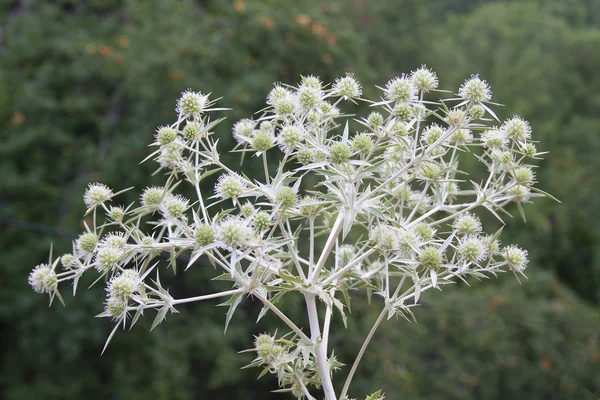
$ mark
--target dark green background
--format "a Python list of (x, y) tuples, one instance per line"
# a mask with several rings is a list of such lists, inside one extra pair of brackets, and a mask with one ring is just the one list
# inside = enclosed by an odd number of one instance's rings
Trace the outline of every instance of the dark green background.
[[(102, 311), (102, 285), (72, 297), (64, 287), (66, 309), (57, 304), (48, 309), (46, 296), (36, 295), (26, 284), (30, 268), (45, 261), (51, 241), (59, 254), (70, 250), (70, 240), (81, 230), (82, 194), (88, 182), (99, 180), (115, 188), (134, 186), (139, 189), (151, 183), (152, 163), (137, 165), (149, 152), (148, 146), (156, 126), (173, 121), (175, 101), (181, 91), (190, 88), (223, 97), (219, 105), (233, 107), (220, 131), (226, 135), (235, 121), (261, 108), (273, 81), (295, 83), (301, 74), (315, 74), (327, 81), (352, 71), (372, 98), (387, 79), (425, 64), (437, 71), (443, 88), (455, 89), (473, 72), (490, 82), (496, 101), (508, 105), (498, 111), (502, 119), (517, 113), (530, 121), (540, 149), (551, 151), (539, 168), (539, 186), (562, 200), (562, 205), (546, 199), (525, 207), (529, 221), (511, 220), (504, 234), (503, 243), (517, 242), (530, 250), (529, 279), (521, 285), (509, 274), (497, 280), (426, 294), (417, 313), (418, 324), (391, 321), (383, 325), (366, 354), (350, 393), (357, 398), (382, 387), (390, 399), (596, 399), (600, 398), (600, 237), (600, 180), (600, 2), (593, 0), (540, 0), (506, 1), (463, 0), (245, 1), (16, 1), (0, 0), (0, 325), (1, 341), (0, 399), (265, 399), (287, 397), (268, 393), (277, 386), (271, 376), (255, 381), (259, 371), (240, 369), (252, 356), (236, 352), (252, 346), (253, 335), (280, 325), (272, 318), (253, 324), (260, 307), (248, 300), (223, 336), (224, 309), (207, 303), (187, 306), (149, 334), (149, 316), (128, 333), (119, 332), (104, 355), (99, 355), (112, 324), (92, 317)], [(347, 331), (337, 319), (331, 342), (342, 362), (350, 363), (378, 311), (356, 297)], [(211, 268), (202, 266), (166, 280), (172, 292), (182, 296), (210, 292)], [(291, 314), (302, 315), (301, 305), (287, 302)], [(342, 381), (349, 368), (345, 367), (335, 378)], [(232, 145), (229, 139), (221, 141), (224, 151)]]

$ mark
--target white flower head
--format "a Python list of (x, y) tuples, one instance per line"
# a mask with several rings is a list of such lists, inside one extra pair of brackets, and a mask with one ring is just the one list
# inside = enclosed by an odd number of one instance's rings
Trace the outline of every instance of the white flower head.
[(465, 99), (474, 103), (478, 103), (490, 101), (492, 94), (491, 90), (488, 84), (485, 80), (480, 79), (478, 75), (473, 75), (468, 79), (467, 79), (459, 89), (459, 96)]
[(56, 274), (50, 265), (44, 264), (40, 264), (33, 269), (28, 278), (28, 282), (36, 292), (41, 293), (51, 293), (57, 289), (58, 283), (58, 279)]
[(233, 129), (233, 135), (238, 143), (242, 143), (249, 142), (251, 137), (253, 136), (254, 129), (256, 126), (256, 122), (250, 119), (242, 119), (234, 124)]
[(235, 199), (243, 195), (246, 190), (247, 186), (245, 180), (240, 176), (236, 174), (231, 173), (227, 174), (224, 174), (220, 176), (217, 183), (215, 187), (215, 194), (222, 199), (228, 199), (232, 198)]
[(88, 209), (95, 207), (111, 199), (113, 193), (111, 189), (105, 185), (100, 183), (91, 183), (88, 187), (84, 195), (84, 202)]

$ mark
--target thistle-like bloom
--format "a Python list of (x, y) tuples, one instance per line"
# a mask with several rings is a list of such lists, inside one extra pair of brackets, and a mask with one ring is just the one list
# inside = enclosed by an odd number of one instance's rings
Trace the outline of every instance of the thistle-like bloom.
[(275, 198), (275, 202), (284, 208), (294, 207), (297, 203), (297, 197), (296, 193), (292, 188), (288, 187), (281, 187), (277, 192)]
[(413, 83), (417, 90), (424, 92), (428, 92), (437, 88), (438, 86), (438, 79), (436, 74), (432, 70), (427, 68), (425, 65), (416, 70), (411, 73), (411, 79)]
[(95, 207), (104, 202), (110, 200), (113, 195), (112, 190), (105, 185), (100, 183), (91, 183), (88, 187), (84, 195), (84, 202), (88, 209)]
[(528, 263), (527, 252), (526, 250), (523, 250), (514, 245), (510, 245), (503, 248), (502, 255), (511, 269), (517, 272), (522, 272), (526, 267)]
[(332, 93), (333, 95), (342, 97), (346, 100), (353, 98), (359, 98), (362, 93), (361, 84), (355, 79), (353, 75), (349, 74), (344, 77), (336, 79), (332, 89)]
[(267, 229), (271, 226), (272, 222), (272, 219), (270, 214), (264, 211), (260, 211), (254, 218), (253, 222), (255, 227), (259, 232)]
[(238, 143), (243, 143), (249, 141), (253, 134), (254, 129), (256, 125), (256, 122), (250, 119), (242, 119), (234, 124), (233, 129), (233, 135)]
[(239, 175), (235, 174), (225, 174), (220, 176), (217, 183), (215, 187), (215, 192), (217, 196), (223, 199), (228, 199), (232, 198), (235, 199), (239, 197), (243, 194), (246, 189), (246, 183)]
[(67, 253), (62, 256), (61, 255), (60, 261), (62, 265), (65, 270), (69, 270), (75, 268), (76, 264), (75, 256), (71, 253)]
[(274, 147), (275, 138), (274, 137), (270, 130), (260, 130), (254, 134), (251, 140), (251, 145), (253, 150), (259, 152), (263, 152), (268, 150)]
[(113, 320), (118, 320), (122, 318), (126, 313), (128, 303), (127, 299), (115, 297), (108, 297), (105, 303), (105, 315), (112, 317)]
[(531, 138), (531, 128), (529, 123), (525, 120), (515, 115), (514, 117), (507, 121), (502, 125), (502, 129), (506, 132), (508, 138), (517, 141), (524, 141)]
[(76, 247), (79, 255), (90, 255), (94, 253), (99, 238), (95, 233), (87, 232), (80, 235), (76, 241)]
[(175, 141), (178, 133), (176, 129), (172, 128), (169, 126), (162, 126), (157, 129), (156, 140), (161, 146), (165, 146)]
[(476, 103), (486, 102), (491, 100), (492, 93), (489, 86), (485, 80), (480, 79), (478, 75), (472, 75), (469, 79), (465, 81), (459, 90), (459, 96), (471, 102)]
[(195, 92), (188, 90), (184, 92), (178, 101), (176, 111), (181, 115), (187, 118), (196, 118), (200, 116), (204, 111), (208, 104), (208, 96), (203, 94), (199, 92)]
[(188, 121), (184, 127), (182, 131), (182, 135), (186, 140), (190, 141), (195, 142), (207, 136), (208, 132), (205, 127), (201, 122), (195, 121)]
[(57, 289), (58, 279), (56, 274), (50, 265), (44, 264), (40, 264), (33, 269), (28, 278), (28, 282), (37, 293), (51, 293)]
[(481, 237), (473, 235), (467, 236), (465, 240), (459, 245), (458, 249), (458, 253), (466, 260), (473, 263), (478, 263), (484, 260), (487, 256), (487, 247), (485, 243)]
[(133, 295), (137, 291), (139, 286), (141, 282), (139, 274), (136, 270), (131, 269), (127, 269), (122, 273), (112, 278), (111, 279), (108, 284), (107, 291), (110, 297), (118, 298), (123, 299), (127, 299)]
[(455, 219), (453, 223), (453, 229), (459, 234), (465, 235), (470, 234), (477, 234), (481, 232), (482, 226), (479, 218), (475, 216), (470, 213), (466, 212)]
[(329, 157), (332, 163), (336, 164), (340, 164), (345, 163), (349, 161), (351, 155), (351, 151), (350, 147), (346, 144), (341, 142), (335, 142), (329, 149)]
[(252, 229), (248, 224), (248, 223), (236, 217), (231, 217), (223, 220), (219, 225), (217, 233), (218, 239), (230, 248), (237, 248), (247, 246), (251, 241), (253, 237), (253, 233)]
[(369, 240), (373, 242), (376, 246), (382, 250), (390, 250), (394, 248), (396, 244), (396, 234), (390, 226), (381, 224), (375, 226), (370, 230), (369, 235)]
[(145, 189), (140, 197), (140, 201), (142, 206), (150, 208), (154, 210), (158, 210), (165, 196), (165, 192), (164, 187), (149, 187)]
[(486, 131), (481, 134), (481, 141), (485, 147), (492, 149), (502, 149), (506, 147), (508, 143), (508, 140), (504, 131), (500, 129), (492, 129)]
[(168, 195), (163, 203), (161, 207), (161, 211), (166, 219), (179, 219), (183, 217), (188, 208), (189, 200), (184, 197), (180, 195)]
[(279, 141), (281, 149), (286, 152), (294, 150), (302, 141), (304, 137), (304, 133), (302, 129), (294, 125), (285, 125), (281, 130), (279, 136)]
[(354, 137), (352, 141), (352, 149), (357, 152), (364, 155), (369, 153), (373, 148), (374, 144), (371, 138), (368, 134), (364, 133), (363, 134), (359, 134)]
[(461, 145), (465, 145), (471, 143), (473, 139), (473, 136), (470, 130), (466, 129), (458, 129), (450, 136), (449, 141), (454, 144), (459, 146)]
[(216, 234), (215, 230), (212, 226), (203, 224), (197, 227), (195, 233), (195, 238), (197, 243), (201, 246), (207, 246), (215, 242), (215, 238)]
[(105, 273), (114, 270), (119, 264), (121, 260), (124, 252), (120, 249), (115, 247), (105, 246), (107, 247), (100, 247), (96, 253), (94, 260), (95, 265), (97, 270), (101, 273)]
[(419, 265), (423, 268), (432, 270), (436, 270), (440, 268), (442, 264), (442, 254), (438, 248), (434, 246), (427, 246), (422, 250), (418, 260), (419, 261)]
[(439, 125), (435, 123), (427, 127), (423, 133), (422, 141), (428, 145), (430, 145), (434, 144), (437, 140), (441, 138), (444, 133), (444, 132), (443, 128), (439, 126)]
[(399, 102), (403, 102), (403, 103), (412, 101), (416, 99), (417, 89), (414, 85), (412, 80), (408, 76), (403, 75), (402, 77), (398, 77), (394, 78), (388, 82), (384, 91), (385, 96), (387, 100)]

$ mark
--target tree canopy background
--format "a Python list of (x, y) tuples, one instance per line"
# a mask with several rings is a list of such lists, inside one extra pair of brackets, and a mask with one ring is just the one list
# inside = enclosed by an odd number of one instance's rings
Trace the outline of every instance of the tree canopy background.
[[(218, 1), (182, 0), (174, 2), (109, 0), (69, 1), (1, 0), (0, 9), (0, 331), (1, 335), (0, 396), (5, 399), (238, 399), (286, 398), (268, 391), (277, 387), (269, 376), (256, 381), (259, 370), (241, 370), (251, 357), (236, 353), (252, 346), (253, 335), (278, 325), (273, 318), (254, 325), (260, 307), (247, 302), (223, 336), (224, 311), (213, 304), (191, 304), (151, 333), (147, 319), (131, 332), (119, 332), (104, 355), (99, 355), (112, 324), (92, 317), (101, 311), (102, 285), (65, 298), (67, 306), (45, 307), (48, 298), (34, 294), (26, 283), (30, 268), (45, 261), (51, 241), (59, 255), (70, 250), (70, 242), (81, 230), (82, 194), (89, 181), (101, 181), (115, 188), (148, 186), (154, 165), (138, 163), (150, 153), (147, 147), (156, 127), (173, 119), (175, 100), (188, 87), (222, 97), (218, 104), (234, 108), (221, 128), (223, 150), (230, 149), (232, 141), (225, 138), (234, 122), (261, 108), (273, 82), (295, 83), (303, 73), (319, 75), (326, 83), (347, 72), (354, 73), (371, 97), (388, 79), (425, 64), (437, 72), (443, 87), (456, 89), (473, 72), (490, 82), (495, 100), (508, 106), (498, 114), (504, 119), (514, 112), (529, 120), (540, 149), (550, 152), (539, 166), (539, 186), (559, 198), (562, 205), (544, 199), (526, 207), (526, 225), (516, 216), (504, 231), (505, 242), (517, 242), (530, 250), (529, 279), (520, 285), (511, 276), (426, 295), (414, 323), (388, 321), (378, 333), (352, 386), (354, 397), (382, 388), (390, 399), (550, 399), (597, 399), (600, 395), (600, 220), (600, 157), (600, 3), (593, 0), (442, 0)], [(351, 362), (375, 317), (362, 299), (355, 299), (348, 330), (336, 329), (331, 340), (342, 362)], [(182, 296), (208, 292), (210, 271), (198, 268), (184, 275), (180, 271), (167, 282), (172, 291)], [(345, 378), (347, 366), (335, 378)]]

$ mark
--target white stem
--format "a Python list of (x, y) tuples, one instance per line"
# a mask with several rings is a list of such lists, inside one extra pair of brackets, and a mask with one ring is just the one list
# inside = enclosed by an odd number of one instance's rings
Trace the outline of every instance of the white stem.
[(321, 381), (326, 400), (337, 400), (331, 379), (329, 361), (328, 363), (326, 348), (322, 343), (317, 310), (315, 296), (314, 294), (305, 293), (305, 297), (309, 319), (312, 343), (315, 345), (315, 355), (317, 367), (317, 372)]
[(328, 238), (324, 248), (318, 261), (315, 269), (311, 278), (311, 283), (315, 284), (330, 253), (343, 226), (344, 219), (341, 211), (340, 211), (333, 227)]
[(174, 305), (187, 303), (206, 300), (221, 297), (232, 295), (245, 292), (245, 289), (240, 288), (227, 291), (205, 295), (188, 298), (174, 300), (172, 304)]

